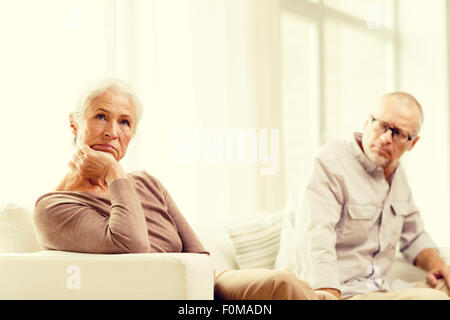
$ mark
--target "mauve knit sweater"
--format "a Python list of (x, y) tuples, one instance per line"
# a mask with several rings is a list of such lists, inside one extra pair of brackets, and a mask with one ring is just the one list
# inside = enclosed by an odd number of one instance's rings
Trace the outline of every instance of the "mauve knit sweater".
[(43, 249), (91, 253), (138, 253), (161, 252), (179, 252), (208, 253), (203, 246), (177, 207), (167, 191), (159, 181), (144, 171), (139, 171), (128, 174), (128, 178), (116, 179), (109, 187), (109, 196), (99, 195), (87, 192), (75, 191), (56, 191), (42, 195), (36, 202), (33, 217), (39, 243)]

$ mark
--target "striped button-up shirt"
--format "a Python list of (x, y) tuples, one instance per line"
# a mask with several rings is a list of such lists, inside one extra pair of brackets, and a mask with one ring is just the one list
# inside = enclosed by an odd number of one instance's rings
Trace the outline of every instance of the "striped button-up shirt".
[(410, 188), (403, 168), (400, 164), (387, 182), (385, 178), (383, 168), (376, 165), (365, 155), (360, 146), (361, 134), (357, 133), (348, 141), (339, 141), (323, 146), (315, 158), (303, 184), (296, 194), (288, 207), (277, 263), (278, 268), (291, 268), (301, 280), (306, 280), (314, 288), (335, 288), (341, 290), (342, 297), (380, 290), (391, 290), (386, 278), (393, 263), (397, 245), (407, 260), (413, 263), (417, 255), (425, 248), (437, 248), (425, 230), (418, 210), (413, 201)]

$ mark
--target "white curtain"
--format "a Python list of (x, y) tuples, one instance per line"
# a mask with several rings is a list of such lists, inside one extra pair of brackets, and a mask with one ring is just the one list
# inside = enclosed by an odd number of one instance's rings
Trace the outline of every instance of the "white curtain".
[[(144, 102), (144, 115), (123, 164), (128, 171), (144, 169), (163, 182), (188, 220), (193, 221), (253, 215), (258, 211), (280, 209), (284, 203), (284, 187), (278, 138), (280, 101), (279, 46), (279, 14), (278, 1), (244, 0), (125, 0), (67, 1), (53, 0), (31, 1), (20, 0), (0, 3), (0, 37), (8, 49), (1, 53), (2, 87), (3, 94), (2, 113), (7, 115), (7, 124), (0, 128), (2, 137), (1, 202), (17, 202), (31, 205), (38, 196), (54, 188), (63, 176), (73, 150), (68, 119), (80, 90), (87, 82), (106, 76), (119, 77), (132, 83)], [(226, 149), (227, 137), (237, 134), (245, 138), (243, 150), (248, 154), (239, 154), (239, 146)]]
[(3, 123), (0, 127), (1, 154), (0, 177), (0, 203), (14, 202), (31, 207), (38, 196), (55, 188), (65, 173), (72, 151), (72, 139), (69, 124), (69, 114), (75, 107), (76, 98), (82, 88), (88, 81), (110, 74), (107, 60), (108, 26), (105, 16), (105, 1), (71, 1), (49, 0), (40, 1), (18, 0), (18, 1), (0, 1), (0, 37), (1, 41), (0, 60), (0, 107)]
[[(138, 1), (117, 1), (117, 27), (122, 31), (116, 44), (117, 55), (126, 58), (117, 60), (117, 76), (132, 81), (143, 98), (145, 106), (145, 115), (138, 131), (133, 151), (129, 158), (131, 166), (138, 168), (145, 168), (163, 181), (186, 216), (193, 220), (199, 220), (252, 215), (261, 210), (275, 210), (283, 207), (284, 197), (282, 171), (279, 167), (281, 155), (278, 147), (278, 137), (280, 101), (279, 60), (279, 10), (277, 1), (245, 0), (142, 0)], [(239, 146), (227, 148), (227, 137), (234, 133), (245, 134), (243, 158), (239, 159)], [(261, 146), (265, 139), (272, 143), (265, 149)]]

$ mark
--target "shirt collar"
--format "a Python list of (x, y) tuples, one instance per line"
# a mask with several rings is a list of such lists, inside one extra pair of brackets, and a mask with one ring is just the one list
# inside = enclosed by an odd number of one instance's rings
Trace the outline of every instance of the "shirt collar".
[(350, 141), (350, 146), (353, 154), (361, 164), (368, 173), (372, 175), (380, 174), (384, 175), (384, 171), (383, 167), (376, 164), (368, 158), (366, 154), (363, 151), (360, 145), (362, 142), (362, 133), (358, 132), (357, 132), (355, 133), (354, 133), (352, 138)]

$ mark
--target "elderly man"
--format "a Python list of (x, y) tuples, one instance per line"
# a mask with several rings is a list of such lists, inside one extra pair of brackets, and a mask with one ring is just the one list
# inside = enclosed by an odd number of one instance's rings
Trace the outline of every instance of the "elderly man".
[[(363, 133), (355, 133), (350, 141), (338, 141), (324, 146), (313, 161), (300, 194), (289, 209), (288, 221), (293, 226), (291, 234), (287, 235), (288, 229), (284, 229), (277, 266), (281, 268), (287, 267), (295, 271), (298, 277), (307, 281), (323, 299), (448, 299), (450, 283), (450, 268), (440, 256), (435, 244), (424, 230), (422, 219), (414, 203), (405, 173), (399, 161), (404, 153), (413, 149), (419, 139), (418, 135), (423, 121), (423, 112), (419, 103), (409, 93), (395, 92), (382, 97), (377, 108), (368, 118), (364, 125)], [(393, 263), (398, 242), (400, 250), (407, 260), (428, 272), (426, 281), (411, 288), (393, 291), (385, 278)]]

